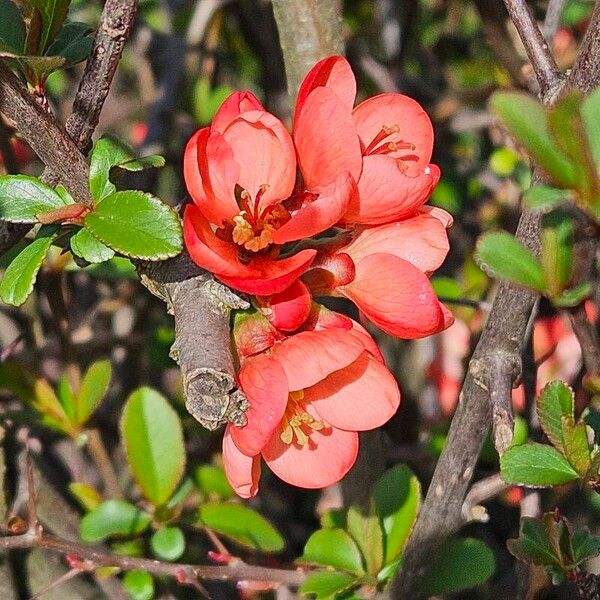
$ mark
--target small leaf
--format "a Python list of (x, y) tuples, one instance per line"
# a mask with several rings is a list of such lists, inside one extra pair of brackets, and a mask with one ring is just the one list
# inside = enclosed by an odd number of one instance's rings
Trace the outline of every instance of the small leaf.
[(154, 588), (154, 581), (151, 575), (145, 571), (134, 570), (126, 572), (123, 578), (123, 584), (127, 592), (132, 600), (153, 600), (155, 591)]
[(350, 535), (342, 529), (320, 529), (311, 535), (306, 544), (302, 555), (297, 562), (320, 566), (327, 566), (359, 575), (365, 574), (360, 550)]
[(482, 235), (478, 240), (475, 255), (475, 259), (480, 266), (488, 275), (513, 282), (542, 293), (545, 289), (545, 283), (542, 268), (535, 256), (513, 236), (505, 232), (493, 232)]
[(228, 481), (222, 468), (208, 464), (199, 466), (195, 472), (195, 479), (198, 486), (205, 496), (211, 499), (229, 499), (234, 497), (235, 493)]
[(299, 589), (300, 593), (305, 596), (312, 595), (318, 600), (329, 600), (334, 599), (344, 592), (349, 590), (357, 584), (356, 579), (349, 574), (333, 571), (319, 571), (309, 575)]
[(551, 565), (560, 566), (560, 558), (556, 555), (555, 550), (551, 545), (546, 527), (542, 520), (530, 517), (524, 517), (521, 521), (521, 529), (519, 537), (515, 539), (508, 540), (507, 545), (508, 549), (515, 557), (524, 562), (539, 565)]
[(185, 468), (185, 453), (182, 428), (179, 417), (164, 397), (150, 388), (142, 387), (132, 393), (129, 397), (123, 410), (120, 426), (129, 464), (136, 480), (146, 498), (156, 506), (165, 504), (177, 487)]
[(199, 517), (204, 524), (213, 530), (245, 546), (265, 552), (280, 552), (284, 547), (285, 543), (279, 532), (263, 517), (255, 511), (243, 505), (225, 502), (212, 502), (199, 506)]
[(68, 487), (69, 491), (82, 507), (84, 510), (89, 511), (95, 510), (102, 502), (102, 498), (99, 492), (95, 489), (87, 484), (80, 482), (71, 482)]
[(63, 373), (58, 381), (57, 392), (59, 401), (68, 417), (69, 421), (74, 422), (75, 413), (74, 396), (67, 374)]
[(8, 266), (0, 283), (0, 299), (7, 304), (18, 306), (24, 303), (33, 290), (38, 272), (55, 236), (53, 228), (52, 233), (48, 230), (43, 236), (41, 231), (38, 237), (21, 251)]
[(565, 190), (548, 186), (542, 184), (538, 184), (531, 187), (524, 192), (523, 199), (527, 204), (531, 210), (535, 210), (547, 212), (553, 209), (558, 205), (572, 198), (572, 192)]
[(176, 508), (179, 504), (183, 503), (192, 492), (195, 488), (193, 481), (189, 477), (185, 477), (178, 489), (174, 493), (171, 497), (166, 505), (165, 505), (168, 510), (172, 510)]
[(94, 211), (85, 216), (85, 225), (95, 237), (114, 250), (129, 257), (150, 260), (162, 260), (180, 254), (182, 247), (182, 235), (179, 217), (171, 208), (152, 195), (134, 191), (123, 191), (106, 196), (96, 206)]
[(382, 527), (377, 514), (374, 499), (371, 499), (368, 509), (361, 508), (357, 506), (351, 506), (347, 513), (347, 530), (356, 542), (362, 553), (366, 564), (367, 572), (371, 574), (375, 574), (380, 571), (384, 563), (384, 540)]
[(75, 408), (76, 422), (79, 426), (85, 424), (106, 394), (109, 386), (111, 375), (111, 366), (109, 360), (94, 362), (87, 370), (82, 380), (80, 388), (75, 399)]
[(548, 294), (552, 297), (561, 295), (563, 291), (567, 286), (571, 278), (573, 259), (574, 226), (570, 215), (565, 210), (556, 210), (542, 217), (542, 248), (541, 261)]
[(552, 303), (558, 308), (570, 308), (575, 307), (582, 303), (585, 300), (590, 297), (593, 291), (593, 285), (589, 282), (585, 282), (572, 288), (564, 291), (559, 295), (551, 298)]
[(91, 29), (87, 24), (76, 22), (68, 22), (63, 27), (54, 41), (48, 49), (47, 56), (61, 56), (65, 58), (65, 67), (71, 66), (85, 60), (89, 55), (94, 41), (90, 35)]
[(45, 418), (44, 420), (46, 424), (64, 432), (71, 432), (72, 429), (70, 420), (65, 410), (51, 386), (45, 379), (40, 378), (35, 381), (33, 388), (33, 396), (28, 399), (35, 410), (41, 413)]
[(185, 550), (185, 538), (183, 533), (179, 527), (171, 527), (165, 526), (154, 533), (151, 538), (150, 542), (153, 553), (158, 559), (171, 562), (178, 560), (183, 554)]
[(127, 536), (139, 534), (147, 528), (151, 520), (150, 515), (130, 504), (120, 500), (106, 500), (95, 509), (85, 515), (81, 521), (79, 535), (84, 542), (98, 542), (110, 536), (117, 535)]
[(587, 435), (587, 428), (585, 422), (581, 421), (576, 423), (571, 415), (563, 415), (561, 420), (562, 430), (562, 436), (564, 452), (566, 458), (581, 477), (585, 477), (589, 470), (591, 465), (591, 458)]
[(101, 263), (111, 259), (116, 254), (113, 250), (105, 245), (96, 238), (85, 228), (82, 228), (70, 238), (70, 244), (72, 252), (90, 263), (95, 264)]
[(323, 512), (320, 518), (320, 524), (322, 528), (337, 528), (346, 529), (347, 525), (346, 516), (346, 510), (339, 508), (341, 509), (333, 509), (327, 510)]
[(551, 446), (537, 443), (528, 443), (520, 446), (513, 446), (506, 451), (501, 458), (501, 476), (507, 483), (532, 487), (548, 487), (558, 485), (562, 485), (579, 478), (578, 474), (564, 456)]
[(40, 86), (52, 72), (65, 66), (66, 62), (65, 58), (61, 56), (48, 56), (26, 55), (18, 56), (5, 53), (0, 53), (0, 57), (13, 69), (17, 69), (23, 72), (28, 82), (33, 86)]
[(561, 381), (557, 380), (549, 383), (543, 388), (536, 402), (536, 409), (539, 421), (544, 432), (551, 442), (559, 451), (564, 452), (563, 444), (561, 418), (564, 416), (574, 417), (574, 394), (570, 387)]
[(89, 178), (91, 195), (97, 200), (101, 200), (104, 197), (114, 193), (116, 189), (109, 179), (111, 168), (121, 164), (135, 159), (135, 154), (132, 148), (120, 139), (110, 135), (103, 135), (94, 145), (90, 159), (90, 171)]
[(575, 532), (573, 535), (571, 540), (575, 564), (578, 564), (588, 559), (600, 555), (600, 536), (592, 536), (587, 528)]
[(597, 167), (600, 167), (600, 86), (584, 99), (581, 107), (581, 111), (587, 135), (587, 138), (594, 161)]
[(0, 20), (0, 51), (3, 51), (18, 54), (22, 53), (24, 49), (25, 39), (26, 35), (24, 23), (20, 13), (15, 3), (10, 0), (0, 0), (0, 13), (3, 17)]
[(471, 588), (484, 582), (491, 577), (495, 569), (495, 561), (494, 554), (486, 544), (481, 541), (471, 538), (456, 538), (447, 540), (431, 559), (431, 566), (425, 577), (423, 587), (427, 596), (438, 596), (455, 593), (462, 590)]
[(42, 19), (42, 29), (38, 48), (39, 54), (43, 54), (53, 41), (65, 22), (68, 10), (71, 0), (31, 0), (31, 4), (40, 11)]
[(493, 94), (490, 103), (492, 111), (499, 116), (507, 128), (519, 143), (525, 147), (533, 159), (560, 185), (566, 187), (572, 187), (576, 182), (574, 168), (570, 162), (559, 150), (552, 141), (548, 130), (545, 110), (534, 98), (527, 94), (516, 92), (498, 92)]
[(150, 155), (137, 159), (136, 159), (121, 163), (117, 166), (122, 169), (133, 172), (140, 171), (151, 168), (161, 168), (165, 166), (166, 162), (164, 157), (160, 155)]
[(421, 498), (421, 487), (419, 481), (406, 465), (398, 465), (386, 472), (376, 484), (373, 494), (385, 535), (385, 563), (389, 564), (398, 556), (403, 549), (411, 532), (420, 508)]
[(49, 186), (42, 182), (38, 178), (25, 175), (5, 175), (0, 177), (0, 220), (16, 223), (26, 223), (33, 224), (38, 222), (37, 218), (38, 214), (64, 207), (66, 204), (59, 194)]

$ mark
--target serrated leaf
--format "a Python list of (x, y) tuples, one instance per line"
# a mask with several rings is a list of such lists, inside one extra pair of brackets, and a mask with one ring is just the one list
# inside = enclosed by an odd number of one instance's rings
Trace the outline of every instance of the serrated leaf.
[(155, 594), (154, 581), (151, 575), (147, 571), (134, 570), (126, 572), (123, 578), (123, 584), (131, 600), (152, 600)]
[(71, 66), (86, 59), (89, 55), (93, 44), (93, 39), (88, 35), (92, 32), (87, 24), (76, 22), (68, 22), (64, 26), (46, 52), (47, 56), (61, 56), (65, 58), (65, 67)]
[(357, 584), (356, 579), (349, 574), (333, 571), (319, 571), (309, 575), (299, 589), (300, 593), (305, 596), (311, 595), (317, 600), (331, 600), (336, 598), (344, 592), (349, 590)]
[(484, 542), (471, 538), (455, 538), (447, 540), (437, 552), (431, 558), (431, 566), (426, 575), (423, 584), (423, 588), (427, 596), (440, 596), (455, 593), (482, 584), (493, 575), (495, 568), (495, 561), (494, 554)]
[(122, 191), (104, 197), (85, 218), (85, 225), (95, 237), (114, 250), (129, 257), (152, 261), (164, 259), (178, 255), (182, 249), (182, 233), (179, 217), (171, 208), (152, 195), (134, 191)]
[(557, 450), (551, 446), (537, 443), (529, 443), (509, 448), (500, 459), (501, 476), (507, 483), (532, 487), (547, 487), (566, 484), (579, 478), (578, 474), (565, 457)]
[(8, 266), (0, 283), (0, 299), (7, 304), (18, 306), (24, 303), (33, 290), (39, 269), (55, 237), (55, 233), (47, 231), (45, 235), (40, 235), (21, 251)]
[(535, 162), (539, 164), (559, 185), (566, 187), (573, 187), (576, 182), (574, 167), (570, 162), (559, 150), (552, 141), (548, 129), (545, 110), (532, 96), (517, 92), (498, 92), (493, 94), (490, 103), (492, 111), (499, 116), (503, 123), (519, 143), (525, 147)]
[(114, 535), (125, 536), (135, 535), (144, 531), (149, 525), (151, 520), (150, 515), (131, 504), (124, 501), (111, 499), (102, 503), (95, 509), (86, 514), (80, 522), (79, 534), (82, 540), (90, 543), (102, 541), (106, 538)]
[(183, 554), (185, 550), (185, 538), (183, 533), (179, 527), (173, 527), (165, 526), (155, 532), (152, 536), (150, 542), (153, 553), (158, 559), (171, 562), (178, 560)]
[(96, 238), (85, 228), (82, 228), (70, 238), (70, 244), (72, 252), (78, 256), (93, 264), (98, 264), (107, 261), (114, 257), (115, 253), (112, 249), (105, 245)]
[(557, 380), (549, 383), (543, 388), (536, 402), (536, 410), (541, 427), (548, 438), (555, 447), (562, 452), (564, 452), (561, 420), (563, 416), (574, 417), (574, 395), (572, 389), (562, 381)]
[(198, 486), (204, 495), (211, 499), (229, 499), (235, 497), (235, 493), (228, 481), (222, 468), (208, 464), (199, 466), (195, 472), (195, 479)]
[(600, 536), (592, 536), (587, 528), (575, 532), (572, 537), (571, 541), (573, 552), (573, 556), (575, 564), (578, 564), (588, 559), (600, 555)]
[(556, 188), (541, 184), (538, 184), (531, 187), (524, 192), (523, 199), (527, 204), (531, 210), (544, 211), (548, 211), (565, 201), (572, 198), (572, 193), (567, 190)]
[(363, 575), (365, 571), (363, 566), (362, 555), (356, 543), (350, 535), (342, 529), (321, 529), (313, 533), (307, 541), (304, 548), (303, 553), (297, 562), (320, 566), (327, 566), (359, 575)]
[(36, 215), (63, 207), (66, 205), (62, 197), (53, 189), (35, 177), (24, 175), (5, 175), (0, 177), (0, 220), (16, 223), (24, 223), (33, 224), (38, 222)]
[(556, 555), (555, 550), (551, 545), (545, 525), (540, 519), (529, 517), (524, 517), (521, 521), (521, 529), (519, 537), (515, 539), (511, 539), (507, 541), (507, 546), (509, 550), (515, 557), (524, 562), (539, 565), (551, 565), (560, 566), (560, 558)]
[(576, 471), (583, 477), (587, 474), (591, 464), (591, 460), (590, 449), (588, 444), (586, 424), (582, 421), (576, 423), (571, 415), (563, 415), (561, 419), (563, 448), (565, 456)]
[(22, 53), (24, 48), (26, 34), (24, 22), (16, 5), (10, 0), (0, 0), (0, 14), (3, 16), (0, 20), (0, 51), (10, 52), (16, 54)]
[(382, 526), (377, 513), (374, 499), (372, 497), (368, 507), (364, 508), (356, 506), (351, 506), (347, 513), (347, 529), (350, 534), (360, 549), (365, 560), (367, 572), (371, 574), (375, 574), (380, 571), (384, 563), (384, 540)]
[(475, 259), (482, 269), (490, 276), (507, 280), (533, 290), (540, 292), (545, 290), (544, 276), (541, 265), (537, 258), (513, 236), (505, 232), (493, 232), (482, 235), (478, 240), (475, 253)]
[(111, 373), (111, 365), (109, 359), (92, 363), (86, 372), (81, 382), (80, 388), (75, 398), (75, 422), (79, 425), (85, 424), (106, 394), (110, 383)]
[(400, 553), (403, 549), (411, 532), (420, 508), (421, 498), (421, 487), (419, 481), (406, 465), (397, 465), (385, 473), (377, 483), (373, 492), (377, 510), (385, 535), (385, 564), (391, 563)]
[(176, 489), (185, 468), (185, 453), (182, 428), (179, 417), (164, 397), (156, 391), (146, 387), (142, 387), (132, 393), (128, 398), (122, 413), (120, 426), (129, 464), (136, 480), (146, 498), (156, 506), (164, 505)]
[(211, 529), (245, 546), (265, 552), (280, 552), (286, 544), (279, 532), (263, 517), (255, 511), (243, 505), (225, 502), (212, 502), (200, 506), (199, 511), (200, 520)]
[(122, 140), (110, 135), (104, 135), (94, 144), (90, 158), (90, 171), (89, 178), (91, 195), (97, 200), (101, 200), (102, 198), (115, 192), (116, 188), (110, 181), (109, 177), (111, 168), (118, 165), (135, 159), (135, 154), (132, 148)]
[(71, 494), (86, 511), (91, 511), (96, 509), (102, 502), (102, 498), (99, 492), (94, 488), (87, 484), (80, 482), (71, 482), (68, 486), (69, 491)]

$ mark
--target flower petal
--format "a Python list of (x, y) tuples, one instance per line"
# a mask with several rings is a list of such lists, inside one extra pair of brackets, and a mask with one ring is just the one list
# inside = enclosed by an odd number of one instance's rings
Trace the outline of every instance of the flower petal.
[(232, 121), (242, 113), (254, 110), (264, 111), (265, 109), (255, 95), (248, 91), (243, 91), (233, 93), (225, 100), (217, 111), (211, 123), (211, 130), (222, 133)]
[(373, 338), (365, 328), (355, 320), (351, 319), (350, 320), (352, 324), (352, 329), (349, 333), (352, 335), (362, 343), (365, 349), (374, 359), (383, 364), (385, 364), (385, 360), (378, 345)]
[(233, 426), (228, 428), (229, 432), (237, 447), (245, 454), (251, 456), (259, 453), (279, 426), (287, 405), (289, 391), (286, 377), (283, 369), (276, 359), (269, 355), (262, 354), (246, 360), (239, 373), (239, 384), (249, 402), (249, 407), (246, 412), (247, 424), (241, 427)]
[(363, 258), (356, 266), (355, 280), (339, 289), (343, 294), (350, 298), (367, 317), (385, 332), (400, 338), (411, 339), (423, 337), (442, 330), (444, 326), (444, 316), (438, 300), (428, 278), (416, 267), (408, 262), (390, 254), (376, 253)]
[(282, 331), (294, 331), (300, 327), (307, 319), (311, 311), (312, 303), (312, 296), (307, 286), (301, 280), (297, 280), (282, 292), (266, 298), (257, 297), (258, 304), (262, 312), (273, 326)]
[(195, 203), (199, 206), (207, 202), (207, 198), (200, 171), (199, 157), (199, 153), (205, 152), (206, 143), (211, 129), (208, 126), (197, 131), (188, 141), (184, 152), (183, 165), (184, 178), (188, 192)]
[(333, 183), (324, 187), (319, 195), (314, 201), (298, 210), (291, 219), (276, 231), (273, 235), (273, 243), (280, 244), (313, 236), (330, 228), (340, 220), (348, 207), (351, 198), (357, 194), (357, 188), (354, 179), (346, 172), (337, 177)]
[(334, 91), (345, 106), (352, 109), (356, 95), (356, 81), (349, 63), (343, 56), (329, 56), (316, 63), (306, 76), (303, 81), (298, 92), (294, 121), (296, 123), (297, 118), (304, 105), (307, 96), (316, 88), (322, 86), (330, 88)]
[(249, 294), (266, 296), (279, 293), (283, 291), (303, 274), (310, 266), (316, 255), (316, 249), (305, 249), (285, 259), (275, 259), (268, 257), (258, 257), (251, 260), (243, 275), (237, 276), (221, 275), (217, 273), (217, 277), (224, 283), (230, 287)]
[(376, 252), (391, 254), (407, 261), (426, 273), (433, 272), (442, 264), (449, 250), (449, 244), (446, 230), (442, 223), (436, 218), (427, 214), (419, 214), (408, 219), (380, 226), (366, 228), (361, 231), (348, 246), (342, 248), (341, 251), (349, 255), (355, 263), (367, 256)]
[(453, 216), (450, 213), (443, 209), (438, 207), (427, 205), (423, 205), (419, 210), (419, 212), (431, 215), (431, 216), (436, 218), (443, 224), (446, 229), (450, 228), (453, 224), (454, 220)]
[(274, 436), (263, 451), (263, 458), (272, 471), (282, 480), (295, 486), (312, 489), (325, 487), (337, 482), (346, 474), (355, 462), (358, 451), (358, 433), (351, 431), (346, 431), (330, 427), (317, 431), (311, 431), (307, 445), (302, 446), (295, 444), (285, 445), (278, 436)]
[(316, 384), (331, 373), (347, 366), (356, 360), (364, 350), (362, 343), (344, 331), (332, 330), (302, 332), (294, 335), (273, 347), (273, 355), (283, 367), (287, 378), (290, 391), (301, 390)]
[(334, 181), (340, 173), (347, 172), (357, 181), (362, 167), (362, 159), (359, 140), (349, 110), (331, 89), (324, 87), (317, 87), (307, 98), (297, 120), (297, 125), (294, 131), (294, 140), (297, 149), (298, 159), (306, 187), (311, 191), (319, 191)]
[(253, 201), (256, 197), (262, 185), (266, 187), (259, 202), (261, 209), (286, 198), (292, 193), (296, 178), (296, 157), (291, 137), (279, 119), (265, 111), (254, 110), (242, 113), (228, 125), (223, 134), (232, 151), (234, 159), (240, 167), (237, 183), (250, 194)]
[(387, 368), (365, 351), (361, 356), (350, 365), (331, 374), (319, 383), (305, 391), (305, 400), (311, 403), (315, 410), (325, 421), (338, 428), (351, 431), (363, 431), (373, 429), (382, 425), (394, 415), (400, 403), (400, 392), (396, 380)]
[(232, 425), (228, 425), (225, 430), (222, 443), (224, 470), (229, 483), (238, 495), (243, 498), (251, 498), (257, 494), (260, 476), (260, 455), (252, 457), (246, 455), (239, 450), (232, 439), (230, 432)]
[(374, 225), (387, 223), (411, 214), (427, 201), (439, 178), (439, 168), (434, 165), (428, 165), (417, 171), (413, 170), (410, 174), (402, 170), (395, 159), (388, 155), (373, 155), (364, 157), (362, 174), (358, 182), (358, 195), (353, 197), (349, 206), (348, 211), (344, 217), (344, 222)]
[(387, 137), (383, 143), (396, 142), (407, 142), (415, 145), (415, 150), (405, 150), (399, 149), (386, 155), (402, 159), (406, 165), (417, 167), (424, 167), (430, 162), (432, 154), (434, 134), (433, 127), (428, 115), (418, 102), (407, 96), (396, 93), (386, 93), (369, 98), (358, 105), (353, 112), (354, 122), (363, 146), (367, 147), (380, 132), (383, 127), (390, 127), (397, 126), (399, 131)]

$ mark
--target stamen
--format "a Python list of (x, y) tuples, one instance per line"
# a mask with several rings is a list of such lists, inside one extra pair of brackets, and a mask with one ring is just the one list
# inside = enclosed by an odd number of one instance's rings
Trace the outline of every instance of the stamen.
[(301, 446), (306, 445), (309, 440), (310, 432), (322, 430), (325, 426), (324, 422), (317, 420), (304, 409), (303, 401), (304, 397), (303, 391), (297, 391), (289, 393), (288, 403), (284, 417), (282, 420), (282, 429), (280, 434), (280, 438), (283, 443), (288, 444), (295, 443)]
[(366, 149), (364, 154), (371, 154), (375, 147), (384, 140), (391, 135), (400, 131), (399, 125), (394, 125), (392, 126), (383, 126), (377, 135), (373, 139)]

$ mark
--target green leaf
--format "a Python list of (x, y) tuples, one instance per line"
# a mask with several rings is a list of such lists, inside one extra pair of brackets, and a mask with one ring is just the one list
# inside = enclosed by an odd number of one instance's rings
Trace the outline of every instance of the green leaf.
[(321, 527), (326, 528), (337, 528), (346, 529), (347, 525), (346, 516), (346, 511), (341, 508), (339, 509), (331, 509), (324, 511), (321, 515), (320, 519), (320, 523)]
[(385, 564), (391, 563), (400, 553), (403, 549), (411, 532), (420, 508), (421, 498), (421, 487), (419, 481), (406, 465), (397, 465), (385, 473), (376, 484), (373, 494), (385, 536)]
[(91, 31), (90, 27), (86, 23), (72, 22), (68, 22), (63, 27), (54, 41), (48, 49), (47, 56), (55, 56), (60, 55), (66, 59), (65, 67), (71, 66), (86, 59), (89, 55), (94, 41), (90, 35)]
[(93, 264), (101, 263), (111, 259), (116, 254), (113, 250), (105, 245), (96, 238), (85, 228), (82, 228), (70, 238), (70, 244), (72, 252), (78, 256)]
[(263, 517), (255, 511), (243, 505), (225, 502), (212, 502), (200, 506), (199, 511), (200, 520), (207, 526), (218, 533), (226, 536), (245, 546), (265, 552), (280, 552), (286, 544), (279, 532)]
[(521, 530), (518, 538), (508, 540), (507, 545), (508, 549), (515, 557), (524, 562), (539, 565), (549, 565), (560, 566), (560, 557), (556, 555), (555, 550), (551, 544), (545, 524), (542, 520), (530, 517), (525, 517), (521, 519)]
[(590, 297), (593, 291), (593, 285), (589, 282), (585, 282), (572, 288), (564, 291), (559, 295), (551, 298), (552, 303), (558, 308), (569, 308), (577, 306), (589, 297)]
[(596, 166), (600, 168), (600, 86), (585, 98), (581, 106), (581, 111), (587, 136), (588, 143)]
[(330, 566), (337, 569), (360, 575), (365, 573), (361, 553), (357, 545), (350, 535), (342, 529), (320, 529), (311, 535), (304, 548), (303, 554), (297, 562), (320, 566)]
[(85, 225), (95, 237), (114, 250), (129, 257), (150, 260), (162, 260), (179, 254), (182, 249), (182, 235), (179, 217), (171, 208), (152, 195), (134, 191), (123, 191), (106, 196), (96, 206), (94, 211), (85, 216)]
[(24, 303), (33, 290), (38, 272), (55, 236), (53, 227), (51, 234), (49, 229), (44, 236), (41, 231), (38, 237), (21, 251), (8, 266), (0, 283), (0, 299), (7, 304), (18, 306)]
[(519, 161), (519, 158), (517, 154), (514, 150), (504, 147), (506, 148), (498, 148), (493, 151), (489, 159), (489, 165), (492, 171), (497, 175), (503, 177), (507, 177), (511, 175)]
[(490, 276), (510, 281), (542, 293), (546, 289), (541, 265), (535, 256), (513, 236), (505, 232), (493, 232), (482, 235), (478, 240), (475, 253), (475, 258), (480, 267)]
[(199, 466), (195, 472), (195, 479), (198, 486), (205, 496), (212, 499), (227, 499), (235, 497), (235, 493), (228, 481), (222, 468), (208, 464)]
[(571, 415), (564, 415), (561, 420), (562, 432), (562, 437), (564, 452), (566, 458), (581, 477), (584, 477), (589, 471), (591, 464), (591, 456), (587, 436), (587, 428), (585, 422), (581, 421), (576, 423)]
[(68, 417), (71, 422), (74, 422), (75, 411), (74, 396), (67, 374), (63, 373), (58, 381), (57, 394), (59, 401)]
[(136, 480), (146, 498), (157, 506), (165, 504), (177, 487), (185, 468), (185, 453), (182, 426), (178, 415), (163, 396), (150, 388), (142, 387), (132, 393), (129, 397), (123, 410), (120, 426), (129, 464)]
[(318, 600), (331, 600), (339, 597), (339, 595), (355, 586), (357, 583), (356, 579), (350, 575), (334, 571), (319, 571), (309, 575), (299, 589), (300, 593), (305, 596), (312, 595)]
[(73, 482), (68, 485), (69, 491), (72, 495), (82, 507), (84, 510), (89, 511), (95, 510), (102, 502), (102, 498), (99, 492), (94, 488), (87, 484), (80, 482)]
[(432, 563), (423, 583), (423, 588), (427, 596), (438, 596), (455, 593), (461, 590), (467, 589), (483, 583), (493, 575), (495, 568), (495, 561), (494, 554), (486, 544), (479, 540), (471, 538), (456, 538), (447, 540), (431, 559)]
[(555, 210), (543, 216), (542, 221), (542, 247), (541, 262), (544, 273), (547, 292), (551, 297), (560, 296), (568, 284), (571, 278), (573, 259), (574, 226), (570, 215), (565, 210)]
[(234, 90), (227, 86), (218, 86), (212, 89), (209, 77), (201, 77), (196, 81), (193, 91), (193, 114), (197, 121), (202, 125), (206, 125), (210, 123), (218, 109), (225, 100)]
[(33, 224), (38, 222), (36, 215), (65, 206), (66, 204), (59, 194), (49, 186), (42, 182), (38, 178), (25, 175), (5, 175), (0, 177), (0, 220), (16, 223), (26, 223)]
[(0, 52), (3, 51), (18, 54), (22, 53), (24, 48), (26, 34), (24, 23), (19, 10), (12, 0), (0, 0), (0, 14), (3, 16), (0, 20)]
[(549, 383), (543, 388), (536, 402), (536, 410), (540, 424), (544, 432), (554, 446), (560, 451), (564, 453), (561, 419), (563, 415), (573, 417), (574, 415), (574, 395), (572, 389), (562, 381), (557, 380)]
[(572, 193), (562, 189), (556, 188), (541, 184), (531, 186), (524, 192), (523, 199), (527, 204), (531, 210), (548, 211), (567, 200), (572, 199)]
[(374, 499), (372, 497), (368, 508), (363, 508), (356, 506), (351, 506), (347, 513), (347, 530), (356, 542), (363, 555), (368, 573), (375, 574), (380, 571), (384, 563), (384, 540), (382, 527), (377, 513)]
[(520, 144), (524, 146), (533, 159), (537, 163), (560, 185), (566, 187), (573, 187), (576, 181), (573, 165), (556, 147), (551, 138), (548, 129), (545, 110), (534, 98), (526, 94), (517, 92), (498, 92), (493, 94), (490, 103), (492, 111), (499, 116), (507, 128)]
[(149, 155), (144, 157), (121, 163), (117, 166), (122, 169), (133, 172), (140, 171), (151, 168), (161, 168), (165, 166), (166, 162), (164, 157), (160, 155)]
[(51, 44), (62, 27), (67, 15), (68, 10), (71, 0), (30, 0), (31, 4), (39, 10), (42, 18), (42, 28), (38, 50), (38, 54), (44, 54), (50, 44)]
[(105, 501), (95, 509), (85, 515), (80, 523), (79, 535), (84, 542), (99, 542), (110, 536), (117, 535), (127, 536), (139, 534), (149, 526), (151, 518), (148, 514), (129, 503), (115, 499)]
[(185, 538), (183, 533), (179, 527), (171, 527), (165, 526), (154, 533), (151, 538), (150, 542), (153, 553), (158, 559), (171, 562), (178, 560), (183, 554), (185, 550)]
[(75, 420), (78, 425), (85, 424), (106, 394), (109, 386), (111, 375), (111, 365), (109, 359), (92, 363), (86, 372), (81, 382), (80, 388), (75, 398)]
[(528, 443), (523, 445), (510, 447), (503, 455), (500, 460), (501, 476), (507, 483), (532, 487), (546, 487), (564, 484), (579, 478), (578, 474), (564, 456), (551, 446), (537, 443)]
[(60, 431), (70, 433), (73, 429), (69, 418), (53, 389), (45, 379), (39, 378), (33, 383), (33, 395), (26, 399), (31, 403), (33, 408), (43, 415), (45, 424)]
[(155, 591), (154, 588), (154, 581), (151, 575), (145, 571), (134, 570), (126, 572), (123, 578), (123, 584), (127, 592), (132, 600), (153, 600)]
[(176, 508), (179, 504), (183, 503), (192, 492), (195, 488), (194, 484), (191, 478), (187, 477), (184, 478), (179, 487), (174, 493), (171, 497), (166, 505), (165, 505), (167, 509), (172, 510)]
[(101, 200), (105, 196), (112, 194), (116, 191), (116, 187), (111, 183), (109, 178), (111, 168), (135, 159), (135, 154), (132, 148), (127, 144), (121, 140), (111, 135), (104, 135), (94, 144), (90, 159), (90, 171), (89, 178), (91, 195), (97, 200)]
[(575, 532), (572, 537), (571, 541), (572, 545), (574, 561), (578, 564), (588, 559), (600, 555), (600, 536), (592, 536), (587, 528)]
[(38, 86), (42, 84), (52, 72), (65, 66), (66, 62), (65, 58), (61, 56), (48, 56), (26, 55), (18, 56), (2, 53), (3, 60), (12, 68), (22, 71), (30, 85), (34, 86)]

